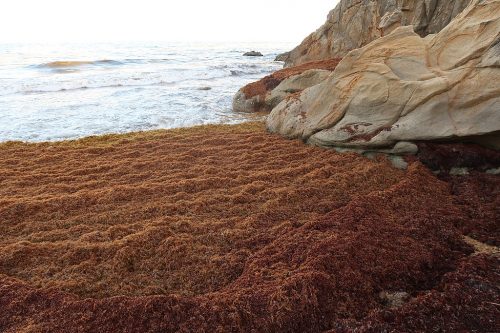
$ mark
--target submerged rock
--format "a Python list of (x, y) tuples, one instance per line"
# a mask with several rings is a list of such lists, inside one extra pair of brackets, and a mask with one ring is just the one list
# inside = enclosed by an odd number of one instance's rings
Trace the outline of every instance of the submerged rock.
[(401, 141), (416, 141), (452, 139), (490, 134), (500, 131), (500, 87), (496, 78), (500, 77), (500, 0), (474, 0), (467, 9), (438, 34), (422, 38), (409, 27), (402, 27), (362, 48), (350, 52), (340, 63), (334, 72), (325, 81), (287, 99), (274, 108), (267, 120), (267, 128), (290, 138), (299, 138), (313, 145), (356, 148), (360, 149), (389, 148)]
[(398, 27), (412, 25), (417, 33), (422, 36), (439, 32), (443, 28), (466, 7), (470, 0), (434, 0), (430, 1), (390, 0), (341, 0), (337, 6), (330, 12), (324, 25), (310, 35), (298, 46), (289, 53), (285, 60), (287, 66), (293, 66), (307, 62), (345, 56), (350, 51), (368, 44), (372, 41), (388, 34)]
[(254, 57), (259, 56), (259, 57), (264, 55), (260, 52), (254, 51), (250, 51), (245, 53), (244, 52), (243, 56), (250, 56)]

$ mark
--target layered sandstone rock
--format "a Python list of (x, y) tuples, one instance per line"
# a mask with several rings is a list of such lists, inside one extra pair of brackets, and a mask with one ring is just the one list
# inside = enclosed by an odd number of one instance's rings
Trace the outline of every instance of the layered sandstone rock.
[(473, 0), (470, 6), (439, 33), (422, 38), (409, 27), (400, 27), (392, 33), (348, 54), (340, 63), (334, 72), (323, 82), (283, 101), (272, 111), (267, 121), (268, 129), (291, 138), (300, 138), (312, 144), (369, 150), (381, 148), (387, 149), (410, 141), (451, 139), (496, 134), (500, 132), (500, 87), (498, 79), (500, 75), (500, 0)]
[(282, 59), (286, 62), (286, 66), (293, 66), (307, 62), (328, 59), (334, 57), (342, 57), (350, 51), (361, 47), (380, 37), (388, 34), (399, 26), (413, 25), (415, 32), (422, 36), (439, 32), (443, 28), (466, 7), (470, 0), (341, 0), (339, 4), (329, 13), (326, 23), (315, 32), (310, 35), (298, 46)]
[(256, 82), (251, 83), (239, 90), (233, 98), (233, 110), (240, 112), (269, 112), (285, 98), (290, 95), (301, 91), (307, 88), (318, 84), (327, 78), (335, 68), (341, 59), (330, 59), (324, 61), (312, 62), (291, 68), (287, 68), (276, 72)]

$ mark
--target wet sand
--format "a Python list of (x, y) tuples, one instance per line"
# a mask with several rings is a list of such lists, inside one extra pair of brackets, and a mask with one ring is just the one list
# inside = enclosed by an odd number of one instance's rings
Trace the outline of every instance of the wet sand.
[[(474, 247), (465, 241), (464, 234), (497, 243), (496, 235), (481, 238), (484, 228), (497, 215), (499, 176), (485, 175), (444, 183), (416, 161), (405, 171), (395, 169), (383, 157), (375, 162), (355, 154), (341, 154), (267, 134), (260, 122), (233, 126), (211, 126), (89, 138), (76, 141), (34, 144), (10, 143), (0, 145), (0, 305), (0, 331), (11, 332), (231, 332), (299, 332), (407, 330), (438, 328), (487, 331), (496, 325), (498, 256), (490, 253), (474, 253)], [(410, 296), (403, 306), (390, 307), (380, 293), (403, 292)], [(479, 194), (489, 188), (489, 196)]]

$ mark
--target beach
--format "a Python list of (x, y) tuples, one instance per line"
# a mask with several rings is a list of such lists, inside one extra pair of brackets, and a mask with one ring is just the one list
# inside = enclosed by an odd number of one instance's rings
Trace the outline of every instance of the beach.
[[(0, 20), (9, 36), (0, 36), (0, 333), (239, 333), (499, 332), (500, 322), (500, 83), (500, 0), (410, 1), (378, 0), (337, 0), (329, 5), (311, 2), (238, 4), (229, 1), (216, 7), (206, 2), (90, 4), (73, 8), (62, 4), (24, 5), (22, 0), (2, 6), (12, 22)], [(322, 26), (308, 26), (323, 7), (332, 6)]]
[[(3, 332), (132, 331), (150, 332), (165, 331), (218, 331), (301, 332), (403, 330), (444, 326), (458, 330), (472, 326), (487, 330), (485, 326), (497, 311), (495, 286), (498, 273), (498, 229), (491, 222), (498, 210), (498, 176), (472, 172), (468, 177), (450, 176), (443, 182), (417, 160), (411, 161), (407, 170), (395, 169), (385, 156), (372, 160), (355, 153), (338, 153), (267, 133), (262, 122), (233, 125), (212, 125), (188, 128), (91, 137), (75, 141), (32, 143), (11, 142), (0, 144), (0, 234), (0, 328)], [(478, 317), (473, 323), (466, 321), (470, 316)]]

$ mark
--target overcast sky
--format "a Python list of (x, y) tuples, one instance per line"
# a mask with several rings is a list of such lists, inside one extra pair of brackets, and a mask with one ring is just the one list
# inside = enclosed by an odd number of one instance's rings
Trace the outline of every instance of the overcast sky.
[(42, 42), (65, 41), (208, 41), (274, 41), (299, 42), (309, 34), (323, 24), (330, 9), (334, 8), (338, 0), (211, 0), (183, 0), (177, 1), (157, 0), (0, 0), (0, 42)]

